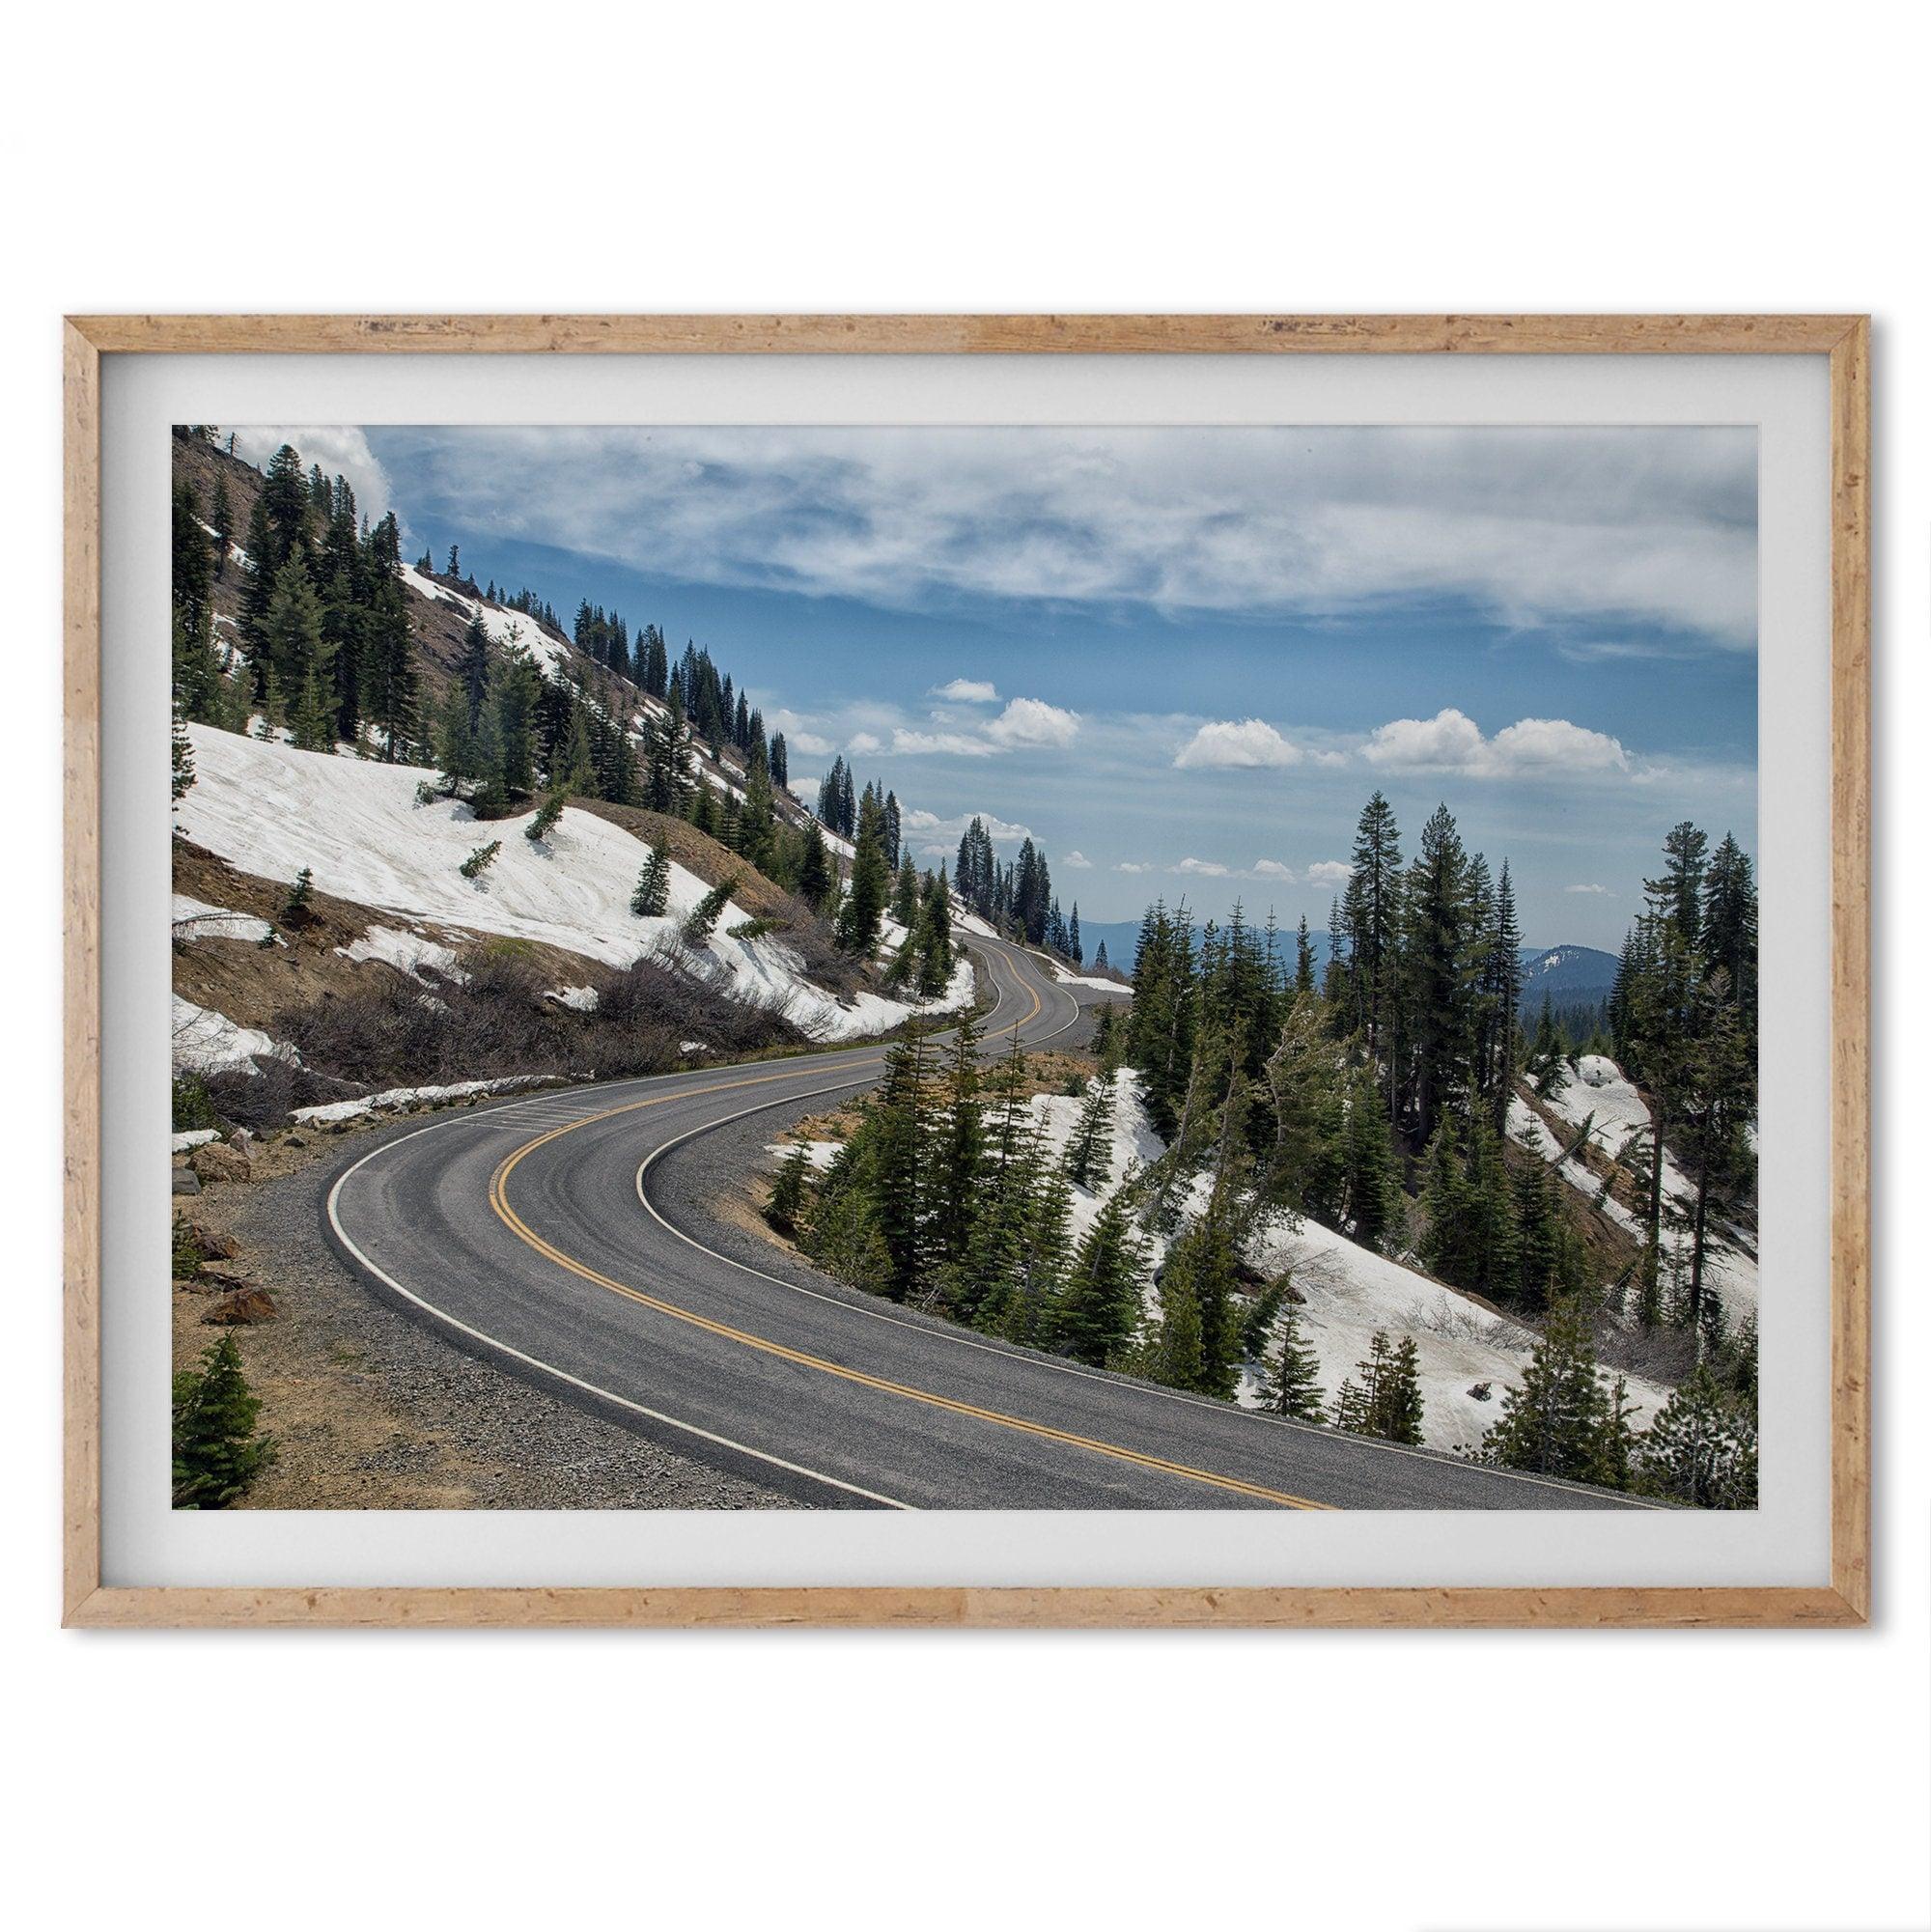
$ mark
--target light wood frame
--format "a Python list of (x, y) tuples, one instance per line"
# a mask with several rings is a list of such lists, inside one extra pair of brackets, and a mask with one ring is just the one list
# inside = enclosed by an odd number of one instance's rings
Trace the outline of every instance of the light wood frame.
[[(1860, 1626), (1870, 1614), (1869, 951), (1870, 719), (1869, 319), (1858, 316), (107, 316), (68, 318), (65, 327), (65, 1259), (64, 1620), (73, 1626)], [(100, 1580), (100, 362), (104, 354), (430, 353), (1811, 354), (1828, 357), (1832, 414), (1832, 1466), (1830, 1583), (1817, 1586), (1484, 1588), (445, 1588), (445, 1587), (104, 1587)]]

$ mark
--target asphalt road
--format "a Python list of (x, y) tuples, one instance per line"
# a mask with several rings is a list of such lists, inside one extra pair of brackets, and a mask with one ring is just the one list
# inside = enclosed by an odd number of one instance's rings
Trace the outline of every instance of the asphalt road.
[[(702, 1136), (754, 1111), (770, 1118), (770, 1132), (878, 1078), (883, 1050), (866, 1048), (553, 1092), (448, 1117), (389, 1136), (347, 1164), (326, 1196), (330, 1237), (354, 1267), (460, 1344), (518, 1372), (562, 1386), (666, 1444), (825, 1505), (933, 1508), (1557, 1508), (1628, 1506), (1624, 1498), (1264, 1416), (1010, 1347), (795, 1269), (769, 1273), (719, 1251), (700, 1211), (664, 1208), (653, 1172), (701, 1154)], [(1041, 1047), (1078, 1023), (1078, 1002), (1034, 957), (1000, 941), (972, 939), (998, 995), (985, 1022), (992, 1051), (1009, 1030)]]

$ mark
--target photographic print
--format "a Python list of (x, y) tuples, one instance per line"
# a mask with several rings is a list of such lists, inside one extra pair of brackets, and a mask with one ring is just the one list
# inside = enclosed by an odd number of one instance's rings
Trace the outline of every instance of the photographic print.
[(180, 425), (172, 441), (173, 1471), (176, 1509), (1752, 1510), (1757, 1506), (1757, 434), (1752, 428), (464, 428)]

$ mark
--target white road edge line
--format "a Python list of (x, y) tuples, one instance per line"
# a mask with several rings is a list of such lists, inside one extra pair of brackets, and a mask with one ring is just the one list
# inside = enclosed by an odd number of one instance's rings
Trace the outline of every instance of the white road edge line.
[[(710, 1246), (669, 1221), (646, 1194), (645, 1174), (660, 1159), (687, 1141), (762, 1111), (874, 1081), (872, 1076), (765, 1101), (693, 1128), (660, 1144), (643, 1159), (634, 1173), (634, 1190), (645, 1211), (666, 1231), (698, 1252), (765, 1282), (854, 1314), (920, 1332), (932, 1338), (1073, 1377), (1221, 1414), (1230, 1406), (1178, 1390), (1115, 1377), (1070, 1362), (1046, 1358), (981, 1339), (962, 1330), (929, 1327), (884, 1308), (875, 1308), (777, 1276)], [(1436, 1464), (1446, 1463), (1484, 1475), (1541, 1488), (1589, 1493), (1585, 1487), (1517, 1470), (1468, 1464), (1441, 1451), (1422, 1449), (1365, 1437), (1358, 1439), (1364, 1447)], [(1235, 1407), (1236, 1413), (1262, 1424), (1332, 1440), (1336, 1432), (1263, 1411)], [(1032, 1044), (1043, 1045), (1077, 1023), (1080, 1011), (1076, 998), (1074, 1018)], [(1631, 1506), (1652, 1508), (1658, 1506), (1630, 1497)]]
[[(357, 1172), (376, 1158), (426, 1134), (463, 1123), (482, 1125), (491, 1116), (515, 1115), (533, 1103), (514, 1102), (507, 1106), (438, 1120), (373, 1148), (340, 1175), (330, 1189), (326, 1204), (327, 1218), (338, 1239), (363, 1268), (398, 1295), (446, 1326), (498, 1353), (583, 1391), (657, 1422), (829, 1487), (894, 1509), (911, 1511), (915, 1506), (759, 1449), (607, 1390), (472, 1327), (414, 1292), (378, 1266), (350, 1235), (338, 1211), (342, 1190)], [(651, 1086), (658, 1080), (694, 1078), (687, 1074), (645, 1078), (613, 1085)], [(1004, 988), (987, 1017), (993, 1018), (1006, 1001)], [(871, 1083), (869, 1071), (865, 1079), (842, 1083), (848, 1085)], [(517, 1126), (533, 1124), (526, 1112)], [(1076, 1000), (1074, 1017), (1066, 1025), (1077, 1022), (1078, 1012)], [(850, 1050), (870, 1050), (865, 1044)], [(697, 1077), (714, 1070), (694, 1070)]]
[(388, 1149), (442, 1126), (460, 1124), (461, 1118), (435, 1123), (372, 1150), (338, 1177), (327, 1197), (327, 1217), (340, 1242), (367, 1271), (399, 1295), (443, 1324), (496, 1352), (589, 1394), (658, 1423), (776, 1468), (888, 1508), (910, 1511), (912, 1505), (788, 1460), (654, 1409), (594, 1384), (477, 1330), (412, 1291), (374, 1262), (346, 1230), (337, 1211), (341, 1189), (367, 1163)]

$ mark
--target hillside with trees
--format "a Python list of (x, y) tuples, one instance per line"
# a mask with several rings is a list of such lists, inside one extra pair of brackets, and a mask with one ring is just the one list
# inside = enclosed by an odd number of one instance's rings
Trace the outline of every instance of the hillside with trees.
[[(894, 1048), (885, 1081), (814, 1164), (800, 1147), (780, 1169), (772, 1220), (840, 1279), (1007, 1339), (1195, 1392), (1408, 1443), (1424, 1442), (1423, 1369), (1456, 1351), (1393, 1320), (1361, 1332), (1361, 1355), (1323, 1388), (1308, 1330), (1338, 1319), (1329, 1290), (1391, 1310), (1425, 1303), (1489, 1336), (1521, 1338), (1497, 1399), (1487, 1381), (1468, 1392), (1494, 1408), (1464, 1452), (1502, 1466), (1703, 1505), (1752, 1506), (1755, 1478), (1754, 1305), (1712, 1291), (1715, 1258), (1754, 1274), (1755, 891), (1741, 847), (1679, 825), (1622, 955), (1607, 1015), (1618, 1067), (1522, 1014), (1522, 949), (1511, 869), (1467, 848), (1447, 808), (1437, 809), (1406, 856), (1393, 812), (1379, 793), (1365, 806), (1321, 963), (1304, 922), (1291, 935), (1233, 913), (1197, 933), (1185, 907), (1146, 909), (1128, 1008), (1102, 1008), (1091, 1065), (1041, 1076), (1017, 1048), (984, 1069), (965, 1033), (941, 1050), (915, 1036)], [(968, 830), (955, 875), (963, 900), (1016, 921), (1051, 905), (1043, 868), (986, 866), (984, 844)], [(1619, 1101), (1629, 1132), (1598, 1138), (1597, 1091)]]

